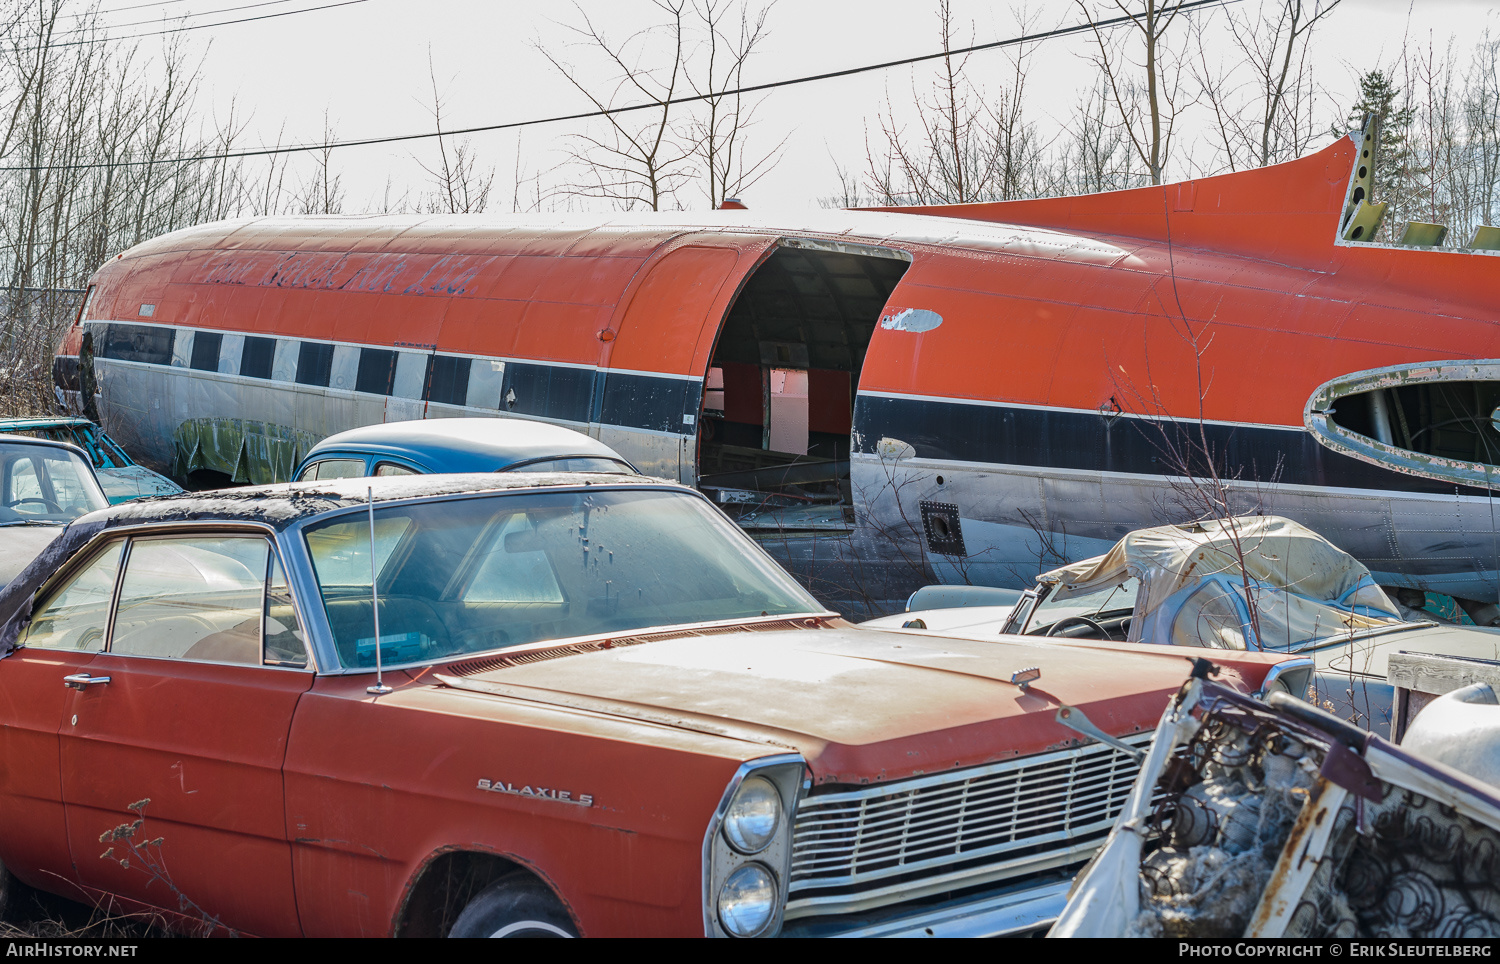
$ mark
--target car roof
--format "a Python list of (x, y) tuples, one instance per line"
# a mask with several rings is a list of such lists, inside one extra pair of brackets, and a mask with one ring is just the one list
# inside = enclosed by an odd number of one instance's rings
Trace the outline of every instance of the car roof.
[(437, 418), (370, 425), (335, 434), (314, 446), (303, 460), (303, 465), (339, 453), (363, 453), (407, 459), (436, 472), (491, 472), (534, 460), (581, 456), (625, 460), (609, 446), (582, 433), (558, 425), (519, 418)]
[(34, 445), (57, 449), (64, 449), (77, 455), (82, 458), (92, 471), (92, 464), (89, 454), (77, 445), (71, 443), (30, 436), (9, 434), (0, 434), (0, 443), (10, 443)]
[(0, 418), (0, 433), (6, 432), (29, 431), (52, 428), (68, 428), (93, 427), (94, 423), (84, 417), (16, 417), (12, 418)]
[(488, 473), (456, 475), (421, 475), (341, 479), (259, 486), (142, 498), (97, 510), (74, 521), (6, 587), (0, 589), (0, 656), (11, 646), (20, 627), (16, 620), (25, 601), (80, 549), (106, 530), (153, 523), (234, 522), (264, 524), (279, 530), (326, 512), (363, 506), (372, 498), (377, 504), (446, 495), (584, 487), (615, 488), (638, 486), (673, 490), (702, 499), (696, 490), (665, 480), (640, 476), (594, 473)]
[(608, 486), (645, 484), (672, 488), (697, 495), (693, 489), (656, 478), (590, 473), (486, 473), (371, 477), (285, 483), (196, 492), (134, 500), (81, 516), (77, 523), (97, 521), (107, 528), (153, 522), (182, 522), (213, 521), (261, 523), (280, 530), (307, 518), (333, 510), (362, 506), (372, 497), (378, 503), (447, 495), (591, 485)]

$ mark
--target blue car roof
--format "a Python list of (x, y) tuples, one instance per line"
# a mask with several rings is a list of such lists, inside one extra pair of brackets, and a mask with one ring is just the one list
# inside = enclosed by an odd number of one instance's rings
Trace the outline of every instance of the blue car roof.
[(377, 424), (338, 433), (315, 445), (307, 454), (297, 472), (312, 462), (339, 454), (361, 453), (399, 458), (436, 473), (492, 472), (540, 459), (586, 456), (612, 459), (630, 464), (609, 446), (580, 432), (543, 422), (512, 418), (440, 418)]

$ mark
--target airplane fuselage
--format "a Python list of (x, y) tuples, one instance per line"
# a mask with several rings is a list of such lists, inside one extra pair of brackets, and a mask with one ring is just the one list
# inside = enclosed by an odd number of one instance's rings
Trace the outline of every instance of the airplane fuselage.
[(832, 565), (844, 596), (880, 605), (928, 579), (1020, 587), (1061, 562), (1102, 552), (1131, 528), (1234, 511), (1270, 511), (1304, 523), (1362, 560), (1382, 581), (1493, 602), (1500, 591), (1500, 549), (1484, 450), (1466, 462), (1452, 422), (1487, 446), (1475, 416), (1490, 396), (1444, 408), (1422, 395), (1355, 394), (1331, 403), (1349, 376), (1392, 368), (1417, 381), (1446, 378), (1441, 362), (1500, 359), (1500, 264), (1491, 253), (1403, 249), (1339, 240), (1358, 143), (1345, 139), (1317, 155), (1269, 169), (1097, 196), (901, 212), (830, 212), (792, 227), (733, 211), (700, 216), (311, 218), (228, 222), (180, 231), (137, 246), (100, 268), (59, 357), (76, 357), (88, 332), (104, 427), (152, 468), (232, 482), (283, 481), (310, 444), (332, 433), (383, 420), (482, 415), (550, 420), (594, 434), (650, 473), (710, 488), (773, 552), (809, 573)]

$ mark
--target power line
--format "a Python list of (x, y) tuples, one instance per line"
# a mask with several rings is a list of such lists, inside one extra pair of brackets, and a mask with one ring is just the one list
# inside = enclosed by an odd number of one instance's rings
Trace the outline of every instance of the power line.
[(94, 38), (48, 44), (39, 49), (48, 49), (144, 38), (284, 17), (368, 2), (370, 0), (340, 0), (340, 1), (302, 9), (272, 13), (212, 23), (193, 24), (117, 37), (105, 36)]
[[(722, 97), (748, 94), (921, 63), (953, 56), (1047, 40), (1093, 30), (1116, 27), (1135, 20), (1129, 14), (1104, 20), (1092, 21), (1033, 34), (885, 62), (671, 99), (664, 101), (458, 129), (286, 146), (265, 147), (162, 159), (150, 159), (59, 165), (29, 165), (0, 167), (0, 171), (84, 170), (111, 167), (129, 167), (225, 160), (415, 141), (447, 136), (467, 135), (596, 118), (716, 99)], [(1160, 11), (1165, 14), (1233, 3), (1240, 0), (1185, 0), (1172, 8)], [(333, 6), (340, 6), (364, 0), (346, 0)]]
[[(189, 13), (181, 14), (178, 19), (198, 18), (221, 15), (238, 11), (294, 2), (294, 0), (262, 0), (258, 2), (225, 8), (208, 10), (200, 13)], [(149, 19), (124, 23), (114, 23), (106, 24), (96, 21), (93, 26), (75, 28), (64, 31), (61, 35), (66, 36), (92, 32), (96, 30), (111, 30), (144, 25), (161, 23), (164, 17), (158, 17)], [(171, 31), (181, 28), (166, 28)], [(74, 15), (81, 18), (87, 15)], [(143, 6), (158, 6), (152, 4)], [(111, 13), (124, 11), (110, 11)]]
[[(179, 3), (190, 2), (190, 0), (154, 0), (154, 2), (142, 3), (116, 8), (88, 10), (81, 13), (61, 13), (57, 17), (75, 20), (81, 20), (89, 18), (96, 18), (143, 9), (152, 8), (159, 9)], [(200, 13), (183, 15), (200, 17), (230, 12), (227, 10), (209, 10)], [(31, 23), (46, 23), (47, 19), (30, 19), (22, 22)], [(275, 2), (292, 2), (292, 0), (275, 0)]]

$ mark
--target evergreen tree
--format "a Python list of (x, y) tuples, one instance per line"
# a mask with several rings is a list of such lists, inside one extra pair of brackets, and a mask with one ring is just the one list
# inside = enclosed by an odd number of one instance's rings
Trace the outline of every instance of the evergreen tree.
[(1372, 69), (1359, 77), (1359, 98), (1348, 112), (1345, 131), (1359, 129), (1367, 112), (1377, 115), (1379, 132), (1371, 199), (1388, 201), (1390, 206), (1380, 233), (1384, 238), (1399, 237), (1397, 226), (1409, 219), (1416, 193), (1418, 176), (1423, 173), (1409, 140), (1415, 119), (1415, 109), (1409, 105), (1401, 106), (1401, 91), (1383, 71)]

